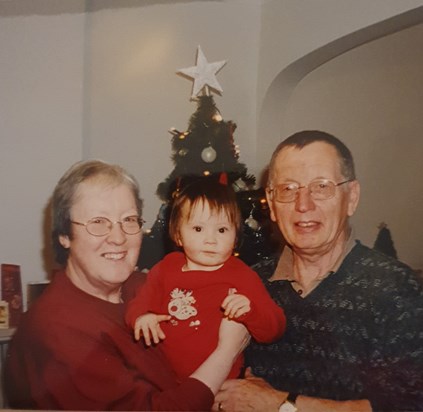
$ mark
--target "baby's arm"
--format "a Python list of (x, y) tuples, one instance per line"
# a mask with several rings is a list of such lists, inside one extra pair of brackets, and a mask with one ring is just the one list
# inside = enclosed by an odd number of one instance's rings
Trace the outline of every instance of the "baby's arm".
[(229, 295), (224, 299), (221, 306), (224, 311), (224, 315), (230, 319), (235, 318), (235, 319), (247, 313), (251, 310), (251, 304), (250, 299), (243, 295), (236, 293), (236, 289), (233, 288), (229, 291)]
[(160, 326), (160, 322), (167, 321), (171, 319), (171, 315), (160, 315), (152, 313), (147, 313), (138, 317), (135, 322), (134, 329), (134, 335), (136, 340), (138, 340), (143, 336), (147, 346), (151, 346), (151, 337), (156, 345), (157, 344), (166, 337)]

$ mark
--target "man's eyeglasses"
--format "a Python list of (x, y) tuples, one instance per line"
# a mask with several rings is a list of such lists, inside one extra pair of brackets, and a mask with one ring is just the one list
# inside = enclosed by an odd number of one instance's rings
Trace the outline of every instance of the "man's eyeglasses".
[(309, 191), (311, 198), (315, 200), (326, 200), (334, 197), (335, 193), (336, 187), (355, 180), (356, 179), (350, 179), (339, 183), (335, 183), (326, 179), (316, 180), (307, 185), (301, 186), (297, 183), (289, 183), (277, 185), (273, 188), (267, 188), (267, 192), (271, 195), (273, 200), (283, 203), (287, 203), (294, 202), (300, 189), (305, 188)]
[(86, 223), (82, 223), (74, 221), (70, 222), (77, 225), (85, 226), (88, 233), (94, 236), (103, 236), (107, 235), (111, 232), (113, 225), (117, 223), (120, 225), (123, 232), (129, 235), (134, 235), (139, 233), (142, 229), (143, 225), (145, 221), (137, 216), (130, 216), (125, 218), (121, 221), (112, 222), (108, 218), (102, 217), (96, 217), (91, 219)]

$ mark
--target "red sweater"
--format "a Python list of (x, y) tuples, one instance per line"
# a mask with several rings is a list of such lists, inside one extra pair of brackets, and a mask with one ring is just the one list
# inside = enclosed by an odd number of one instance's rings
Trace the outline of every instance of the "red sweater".
[[(10, 345), (6, 368), (5, 380), (8, 398), (12, 407), (23, 409), (118, 410), (210, 410), (214, 396), (208, 387), (196, 379), (188, 378), (178, 384), (175, 377), (162, 353), (155, 348), (144, 349), (134, 341), (123, 322), (124, 305), (110, 303), (87, 294), (74, 286), (64, 273), (58, 273), (42, 295), (25, 315)], [(139, 284), (142, 279), (140, 274), (133, 274), (125, 286)], [(128, 296), (125, 290), (124, 299)]]
[[(286, 320), (282, 309), (274, 303), (257, 274), (240, 260), (232, 256), (220, 269), (213, 271), (200, 271), (196, 270), (183, 272), (182, 268), (186, 262), (184, 255), (178, 251), (169, 254), (150, 271), (144, 284), (138, 289), (135, 299), (129, 302), (126, 317), (127, 324), (133, 327), (137, 318), (142, 314), (149, 312), (160, 314), (170, 314), (174, 317), (168, 322), (162, 322), (161, 327), (167, 337), (158, 346), (163, 350), (180, 378), (188, 377), (207, 358), (217, 345), (219, 328), (222, 317), (221, 305), (230, 288), (235, 288), (239, 294), (247, 296), (251, 302), (251, 311), (236, 320), (245, 325), (255, 340), (262, 342), (270, 342), (280, 337), (285, 329)], [(243, 362), (242, 355), (232, 369), (229, 378), (238, 378)]]

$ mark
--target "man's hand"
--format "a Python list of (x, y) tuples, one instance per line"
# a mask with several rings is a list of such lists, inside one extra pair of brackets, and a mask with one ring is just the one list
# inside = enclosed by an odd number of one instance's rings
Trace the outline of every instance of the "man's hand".
[(220, 390), (216, 396), (212, 411), (237, 412), (250, 412), (254, 411), (259, 412), (266, 411), (273, 412), (277, 412), (279, 407), (284, 401), (288, 394), (285, 392), (280, 392), (271, 387), (269, 384), (262, 379), (254, 376), (249, 369), (247, 369), (246, 378), (242, 379), (229, 380), (225, 381)]
[[(282, 404), (287, 398), (288, 392), (279, 391), (275, 389), (262, 379), (254, 376), (248, 368), (246, 374), (246, 379), (226, 380), (220, 390), (216, 395), (212, 410), (214, 412), (277, 412)], [(373, 412), (369, 400), (339, 401), (303, 396), (298, 396), (296, 403), (299, 412)]]
[(160, 322), (167, 321), (171, 319), (171, 315), (160, 315), (152, 313), (148, 313), (138, 317), (135, 323), (134, 330), (134, 336), (137, 341), (143, 336), (147, 346), (151, 346), (151, 337), (156, 345), (157, 344), (166, 337), (160, 326)]

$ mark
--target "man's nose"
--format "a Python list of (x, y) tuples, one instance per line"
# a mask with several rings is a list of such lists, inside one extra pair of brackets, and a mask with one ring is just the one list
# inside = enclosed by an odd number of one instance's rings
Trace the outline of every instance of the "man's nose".
[(312, 198), (311, 193), (308, 187), (306, 186), (307, 187), (302, 187), (298, 189), (296, 196), (295, 205), (295, 209), (300, 212), (304, 213), (315, 208), (315, 204), (313, 199)]

